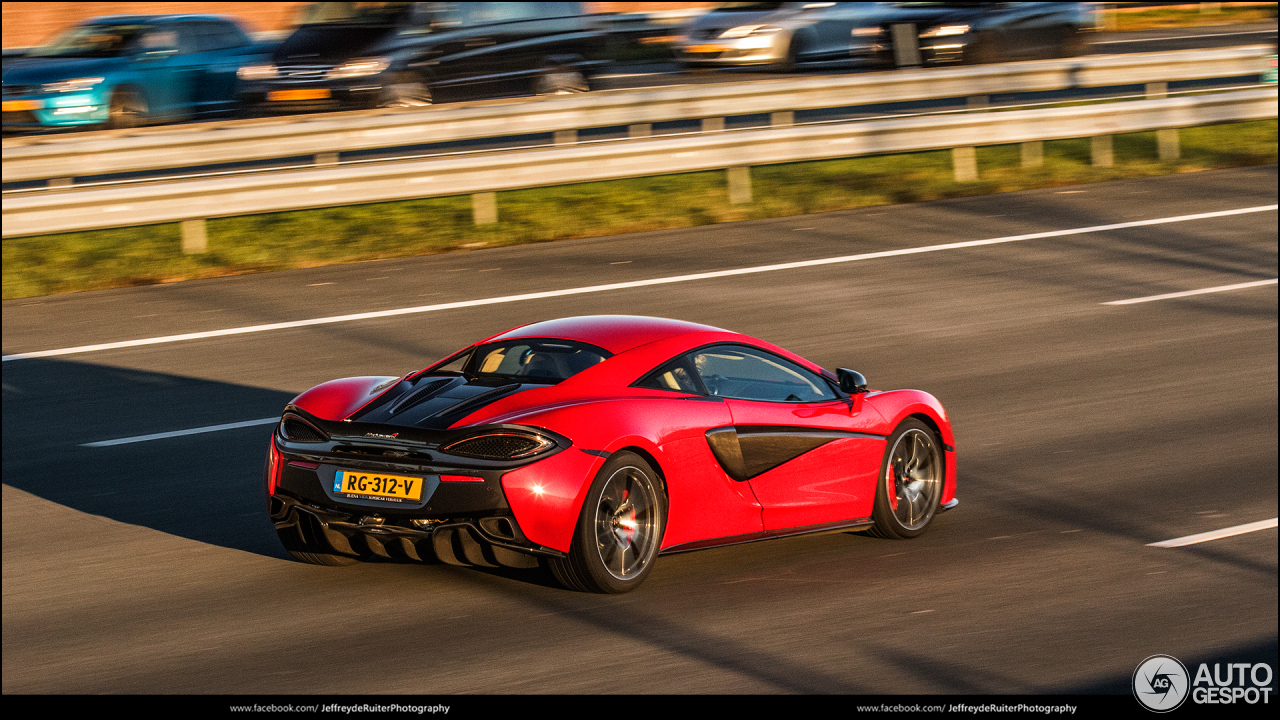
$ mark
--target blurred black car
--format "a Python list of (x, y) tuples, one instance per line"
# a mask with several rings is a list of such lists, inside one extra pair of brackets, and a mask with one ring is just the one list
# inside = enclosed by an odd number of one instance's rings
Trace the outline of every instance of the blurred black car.
[(1087, 48), (1086, 34), (1093, 26), (1091, 13), (1086, 3), (1032, 2), (986, 3), (922, 3), (898, 3), (896, 22), (915, 24), (920, 60), (925, 64), (983, 64), (1015, 59), (1069, 57), (1083, 54)]
[(371, 3), (332, 2), (310, 5), (302, 24), (275, 49), (270, 62), (240, 68), (240, 104), (251, 111), (297, 111), (376, 107), (407, 107), (478, 97), (585, 92), (592, 72), (606, 62), (601, 57), (605, 33), (597, 30), (578, 2), (495, 2), (491, 3), (401, 2)]

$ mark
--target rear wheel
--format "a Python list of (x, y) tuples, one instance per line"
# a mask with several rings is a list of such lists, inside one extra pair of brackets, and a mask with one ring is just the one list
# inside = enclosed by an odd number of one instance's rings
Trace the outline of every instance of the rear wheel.
[(972, 44), (964, 50), (963, 59), (964, 63), (971, 65), (997, 63), (1003, 59), (998, 39), (992, 32), (981, 32)]
[(889, 438), (877, 485), (872, 518), (875, 524), (871, 532), (879, 537), (901, 539), (914, 538), (925, 531), (936, 513), (942, 493), (945, 471), (941, 442), (931, 428), (917, 419), (906, 419)]
[(1056, 54), (1057, 57), (1075, 57), (1086, 54), (1087, 44), (1084, 35), (1079, 30), (1072, 26), (1064, 26), (1060, 31), (1060, 38)]
[(633, 453), (623, 452), (611, 457), (597, 473), (582, 508), (568, 556), (549, 560), (550, 569), (560, 583), (570, 589), (601, 593), (623, 593), (635, 589), (647, 576), (658, 553), (665, 524), (666, 498), (656, 472), (644, 459)]

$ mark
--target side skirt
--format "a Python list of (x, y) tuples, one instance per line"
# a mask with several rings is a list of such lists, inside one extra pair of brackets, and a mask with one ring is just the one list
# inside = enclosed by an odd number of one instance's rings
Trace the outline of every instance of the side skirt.
[(781, 530), (767, 531), (691, 542), (663, 549), (660, 554), (665, 555), (760, 541), (795, 536), (855, 530), (872, 526), (874, 523), (870, 517), (853, 520), (841, 521)]

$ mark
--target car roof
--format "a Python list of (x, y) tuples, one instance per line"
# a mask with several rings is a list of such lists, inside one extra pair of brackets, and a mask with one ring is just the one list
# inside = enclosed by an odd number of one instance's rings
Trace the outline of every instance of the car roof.
[(600, 315), (563, 318), (524, 325), (490, 338), (484, 342), (491, 342), (527, 338), (552, 338), (584, 342), (604, 349), (615, 355), (643, 345), (684, 335), (711, 332), (727, 332), (722, 329), (707, 325), (678, 320), (651, 317), (620, 315)]
[(229, 21), (229, 17), (221, 15), (201, 14), (165, 14), (163, 15), (114, 15), (94, 17), (83, 21), (84, 25), (101, 24), (158, 24), (170, 22), (203, 21)]

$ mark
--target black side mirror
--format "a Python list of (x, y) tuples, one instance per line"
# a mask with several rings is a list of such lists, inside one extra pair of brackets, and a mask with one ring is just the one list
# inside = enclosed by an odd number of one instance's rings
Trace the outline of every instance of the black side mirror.
[(837, 374), (839, 385), (841, 390), (850, 394), (857, 394), (867, 392), (867, 380), (861, 373), (844, 368), (837, 368)]

